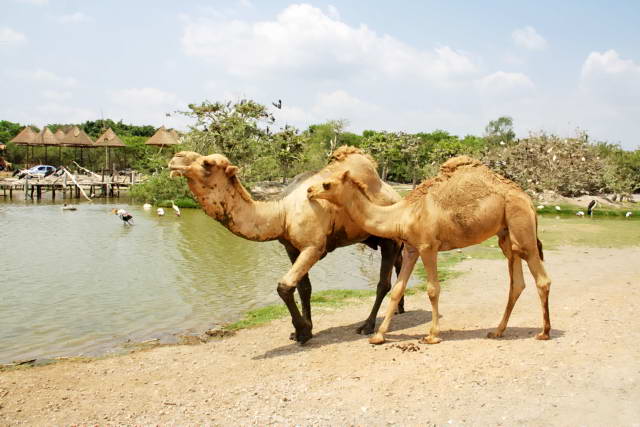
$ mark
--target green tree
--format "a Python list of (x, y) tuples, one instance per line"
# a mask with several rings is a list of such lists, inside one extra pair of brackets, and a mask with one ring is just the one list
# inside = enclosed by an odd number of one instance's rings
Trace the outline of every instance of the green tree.
[(485, 128), (485, 140), (491, 145), (510, 145), (515, 142), (515, 133), (513, 129), (513, 119), (508, 116), (502, 116), (495, 120), (490, 121)]
[(271, 145), (282, 172), (282, 182), (284, 184), (295, 164), (301, 160), (304, 150), (306, 138), (305, 134), (300, 134), (296, 128), (290, 126), (286, 126), (282, 131), (272, 135), (272, 141)]

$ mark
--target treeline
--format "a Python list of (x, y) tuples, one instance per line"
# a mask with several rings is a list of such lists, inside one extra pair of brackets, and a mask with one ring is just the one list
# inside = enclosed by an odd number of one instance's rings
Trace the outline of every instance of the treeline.
[[(194, 120), (190, 130), (184, 137), (181, 149), (204, 153), (222, 153), (241, 168), (242, 179), (249, 184), (261, 181), (286, 180), (302, 172), (323, 168), (332, 150), (342, 145), (360, 146), (377, 160), (381, 177), (386, 180), (405, 183), (416, 183), (437, 173), (439, 165), (450, 157), (464, 154), (477, 158), (531, 192), (551, 190), (567, 196), (589, 193), (613, 192), (623, 195), (640, 191), (640, 150), (627, 151), (614, 144), (590, 140), (587, 134), (579, 132), (569, 137), (562, 137), (541, 132), (517, 140), (510, 117), (501, 117), (488, 123), (482, 136), (468, 135), (461, 137), (442, 131), (411, 133), (366, 130), (361, 135), (345, 131), (346, 121), (332, 121), (313, 125), (302, 131), (290, 126), (278, 126), (273, 112), (265, 106), (250, 100), (243, 100), (235, 103), (209, 102), (189, 105), (185, 114)], [(144, 141), (156, 130), (150, 126), (134, 126), (108, 120), (84, 122), (79, 126), (95, 139), (105, 127), (110, 127), (125, 141), (126, 149), (113, 151), (119, 168), (130, 167), (153, 175), (145, 184), (133, 189), (133, 195), (146, 201), (158, 201), (175, 198), (188, 197), (190, 193), (182, 181), (169, 179), (166, 165), (171, 149), (158, 153), (157, 147), (144, 146)], [(23, 127), (16, 124), (9, 133), (6, 122), (0, 122), (0, 139), (17, 132)], [(16, 151), (9, 146), (9, 161), (20, 163), (14, 156)], [(53, 131), (63, 124), (49, 126)], [(95, 164), (100, 165), (100, 158), (95, 158)]]

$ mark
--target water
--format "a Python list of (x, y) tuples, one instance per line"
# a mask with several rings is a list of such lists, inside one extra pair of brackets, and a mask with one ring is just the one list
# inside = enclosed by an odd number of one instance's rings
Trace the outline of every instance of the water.
[[(235, 236), (199, 210), (185, 209), (178, 219), (169, 208), (164, 218), (135, 205), (125, 205), (121, 199), (111, 202), (78, 203), (78, 211), (62, 211), (60, 202), (11, 202), (0, 200), (0, 363), (35, 358), (80, 355), (97, 355), (119, 350), (129, 340), (137, 342), (153, 338), (168, 340), (180, 333), (198, 333), (214, 325), (236, 321), (248, 310), (281, 301), (276, 292), (276, 281), (289, 269), (290, 263), (281, 245), (276, 242), (251, 242)], [(338, 249), (314, 266), (310, 274), (314, 291), (326, 289), (375, 289), (379, 267), (379, 254), (359, 245)], [(123, 207), (133, 214), (135, 225), (127, 228), (110, 210), (115, 207)]]

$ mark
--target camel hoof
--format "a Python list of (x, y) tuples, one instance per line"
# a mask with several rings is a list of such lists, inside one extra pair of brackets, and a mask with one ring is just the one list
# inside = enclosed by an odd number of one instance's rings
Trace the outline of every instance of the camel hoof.
[(374, 331), (374, 326), (367, 324), (369, 323), (364, 323), (363, 325), (357, 328), (356, 333), (362, 335), (369, 335), (373, 333)]
[(549, 340), (549, 338), (550, 338), (548, 333), (538, 333), (535, 338), (538, 340)]
[(487, 334), (487, 338), (493, 339), (497, 339), (502, 337), (503, 335), (503, 333), (494, 332), (490, 332)]
[(289, 337), (290, 340), (292, 341), (296, 341), (296, 333), (294, 332), (292, 332)]
[(377, 333), (369, 339), (369, 343), (377, 345), (382, 344), (385, 342), (385, 339), (383, 335), (379, 333)]
[(418, 342), (425, 344), (436, 344), (441, 342), (442, 340), (441, 338), (432, 336), (427, 336), (423, 338)]

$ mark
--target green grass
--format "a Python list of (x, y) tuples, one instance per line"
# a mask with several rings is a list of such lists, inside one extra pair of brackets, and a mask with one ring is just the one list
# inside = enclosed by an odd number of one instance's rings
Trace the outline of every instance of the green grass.
[[(551, 215), (568, 216), (575, 216), (578, 211), (584, 212), (586, 217), (587, 211), (585, 207), (567, 204), (550, 204), (541, 209), (537, 209), (537, 212), (542, 215), (553, 214)], [(640, 219), (640, 209), (626, 208), (605, 208), (600, 206), (593, 210), (593, 217), (619, 217), (624, 218), (626, 213), (630, 211), (632, 214), (631, 219)], [(559, 211), (554, 207), (557, 206), (561, 208)]]
[[(200, 205), (192, 199), (188, 198), (180, 198), (174, 200), (175, 204), (180, 208), (200, 208)], [(157, 203), (156, 206), (166, 208), (171, 208), (172, 206), (171, 200), (164, 200)]]

